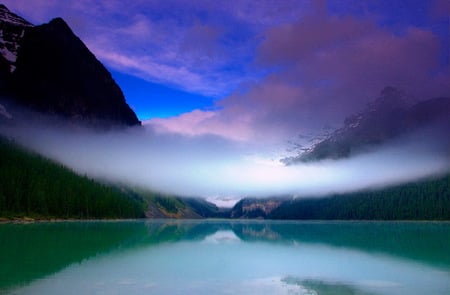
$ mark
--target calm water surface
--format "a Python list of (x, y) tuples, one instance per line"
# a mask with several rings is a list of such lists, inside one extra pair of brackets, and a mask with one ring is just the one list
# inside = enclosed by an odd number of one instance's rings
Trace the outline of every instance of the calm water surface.
[(73, 222), (18, 224), (0, 224), (0, 294), (250, 294), (331, 294), (335, 295), (360, 294), (425, 294), (450, 295), (450, 223), (414, 222), (281, 222), (259, 221), (157, 221)]

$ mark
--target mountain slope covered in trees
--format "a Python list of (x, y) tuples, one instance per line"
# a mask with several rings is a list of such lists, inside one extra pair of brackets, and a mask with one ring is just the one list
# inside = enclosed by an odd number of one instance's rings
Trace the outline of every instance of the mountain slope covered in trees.
[(443, 177), (426, 181), (412, 183), (379, 190), (369, 190), (346, 194), (337, 194), (327, 198), (315, 199), (293, 200), (283, 204), (272, 212), (269, 217), (273, 219), (338, 219), (369, 220), (450, 220), (450, 174)]
[(138, 198), (132, 198), (124, 194), (117, 189), (94, 181), (86, 177), (80, 176), (69, 170), (42, 157), (20, 148), (0, 137), (0, 216), (10, 218), (16, 217), (55, 218), (138, 218), (144, 216), (143, 201)]

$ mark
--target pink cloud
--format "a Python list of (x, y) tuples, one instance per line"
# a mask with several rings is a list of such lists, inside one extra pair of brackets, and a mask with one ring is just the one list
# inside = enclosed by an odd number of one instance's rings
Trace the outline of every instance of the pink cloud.
[(198, 136), (213, 135), (222, 137), (236, 141), (245, 141), (254, 136), (250, 135), (252, 131), (244, 118), (237, 119), (232, 121), (222, 120), (220, 111), (210, 111), (194, 110), (194, 111), (166, 119), (157, 118), (145, 121), (144, 124), (151, 126), (158, 132), (167, 133), (174, 133), (189, 136)]
[[(257, 64), (262, 67), (271, 66), (277, 69), (273, 74), (248, 90), (244, 95), (232, 96), (221, 102), (230, 109), (247, 105), (249, 112), (255, 113), (255, 109), (264, 108), (267, 112), (260, 111), (254, 118), (255, 128), (261, 127), (264, 131), (271, 122), (281, 122), (279, 131), (293, 134), (305, 128), (320, 127), (313, 123), (331, 124), (339, 124), (347, 114), (360, 110), (369, 101), (375, 99), (382, 88), (388, 85), (398, 87), (418, 99), (425, 99), (450, 93), (450, 78), (447, 67), (439, 62), (440, 46), (439, 38), (428, 30), (411, 27), (402, 35), (396, 35), (385, 29), (378, 27), (370, 20), (361, 20), (349, 17), (341, 18), (315, 15), (301, 19), (295, 23), (268, 29), (265, 38), (258, 51)], [(288, 87), (298, 89), (290, 94), (283, 94), (276, 90)], [(289, 103), (283, 102), (283, 97), (289, 97)], [(265, 89), (262, 93), (258, 93), (258, 89)], [(240, 111), (235, 113), (245, 112), (242, 107)]]
[[(439, 59), (439, 40), (430, 32), (411, 27), (404, 36), (396, 36), (384, 31), (376, 31), (353, 41), (335, 48), (327, 48), (314, 56), (310, 56), (297, 65), (300, 71), (307, 69), (308, 74), (307, 83), (311, 83), (322, 78), (334, 81), (338, 89), (341, 88), (348, 93), (353, 93), (353, 99), (361, 99), (365, 104), (369, 98), (365, 98), (364, 92), (373, 95), (386, 85), (394, 85), (415, 96), (419, 99), (423, 99), (438, 95), (445, 95), (448, 88), (444, 87), (435, 88), (437, 80), (433, 73), (440, 70)], [(341, 97), (342, 103), (346, 103), (349, 98)], [(323, 90), (337, 90), (324, 88)]]
[(334, 47), (362, 36), (375, 29), (373, 25), (370, 21), (360, 21), (350, 17), (344, 18), (328, 18), (324, 16), (314, 14), (314, 15), (303, 18), (297, 22), (275, 27), (268, 29), (265, 35), (265, 40), (259, 48), (259, 61), (264, 64), (279, 64), (287, 63), (308, 57), (317, 53), (324, 49)]
[(221, 119), (232, 121), (236, 118), (245, 118), (249, 128), (255, 130), (250, 134), (254, 136), (248, 140), (265, 140), (269, 139), (278, 140), (285, 138), (287, 129), (293, 125), (302, 130), (301, 122), (306, 117), (298, 116), (307, 111), (303, 107), (307, 105), (308, 98), (305, 94), (302, 86), (298, 84), (291, 84), (286, 81), (280, 79), (276, 76), (268, 76), (263, 80), (252, 84), (246, 92), (242, 93), (236, 93), (218, 102), (222, 108), (221, 113)]
[(448, 19), (450, 12), (450, 1), (446, 0), (435, 0), (433, 3), (433, 5), (431, 11), (431, 15), (437, 18), (444, 18)]
[(162, 119), (152, 119), (143, 123), (150, 125), (158, 131), (181, 134), (191, 136), (215, 135), (236, 141), (255, 141), (268, 144), (276, 144), (282, 142), (292, 135), (290, 131), (295, 126), (297, 132), (308, 132), (303, 127), (308, 126), (309, 115), (313, 109), (309, 108), (301, 109), (302, 102), (298, 98), (305, 97), (304, 106), (308, 107), (307, 97), (303, 95), (303, 89), (295, 85), (288, 85), (274, 78), (268, 78), (264, 83), (256, 84), (247, 92), (241, 94), (237, 93), (219, 102), (220, 110), (208, 111), (197, 110), (174, 117)]

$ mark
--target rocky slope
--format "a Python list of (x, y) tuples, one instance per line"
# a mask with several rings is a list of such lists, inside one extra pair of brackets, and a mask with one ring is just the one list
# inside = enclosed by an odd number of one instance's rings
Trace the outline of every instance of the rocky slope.
[(63, 19), (56, 18), (46, 24), (33, 26), (27, 21), (12, 13), (4, 6), (0, 6), (0, 27), (2, 39), (0, 41), (0, 90), (1, 94), (22, 105), (41, 112), (95, 125), (112, 126), (129, 126), (141, 125), (135, 114), (127, 104), (121, 90), (105, 67), (96, 58), (85, 45), (72, 31)]
[(230, 214), (230, 218), (267, 218), (271, 213), (271, 212), (277, 208), (290, 198), (276, 197), (278, 198), (268, 198), (264, 199), (252, 198), (245, 198), (239, 201), (231, 210)]
[(338, 159), (347, 157), (370, 150), (376, 147), (398, 138), (426, 128), (434, 129), (430, 134), (430, 140), (435, 141), (434, 143), (445, 140), (446, 134), (450, 128), (450, 97), (444, 97), (434, 98), (411, 105), (405, 95), (400, 91), (392, 87), (386, 87), (375, 101), (367, 106), (366, 110), (358, 114), (348, 117), (345, 121), (343, 127), (334, 131), (325, 138), (297, 156), (282, 160), (286, 164), (294, 164), (300, 162), (307, 162), (328, 159)]

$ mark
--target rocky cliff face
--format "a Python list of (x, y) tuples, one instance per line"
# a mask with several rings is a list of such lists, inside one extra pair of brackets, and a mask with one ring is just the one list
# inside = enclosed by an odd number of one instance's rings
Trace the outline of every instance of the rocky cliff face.
[(230, 218), (265, 218), (270, 215), (270, 213), (281, 205), (287, 198), (277, 197), (279, 198), (255, 199), (247, 198), (240, 201), (233, 207), (230, 213)]
[(46, 24), (35, 26), (9, 12), (6, 7), (0, 6), (0, 15), (3, 40), (0, 46), (2, 57), (0, 61), (0, 80), (4, 83), (3, 92), (14, 101), (38, 111), (64, 117), (71, 120), (80, 121), (90, 124), (107, 126), (116, 125), (132, 126), (141, 124), (135, 114), (127, 104), (121, 90), (107, 70), (72, 31), (62, 18), (56, 18)]

